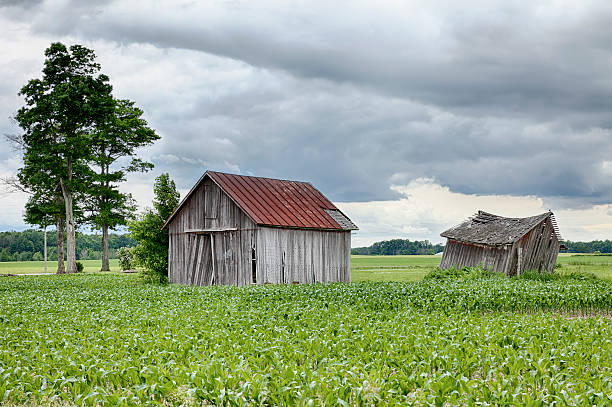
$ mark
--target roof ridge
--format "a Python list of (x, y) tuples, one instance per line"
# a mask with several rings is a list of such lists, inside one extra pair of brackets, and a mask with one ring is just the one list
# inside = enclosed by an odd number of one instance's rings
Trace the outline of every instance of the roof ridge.
[(250, 175), (237, 174), (233, 173), (224, 172), (208, 170), (204, 173), (212, 173), (226, 175), (242, 177), (247, 177), (249, 178), (262, 179), (280, 181), (284, 181), (289, 182), (307, 184), (312, 185), (310, 182), (306, 181), (302, 181), (286, 179), (281, 178), (265, 177)]

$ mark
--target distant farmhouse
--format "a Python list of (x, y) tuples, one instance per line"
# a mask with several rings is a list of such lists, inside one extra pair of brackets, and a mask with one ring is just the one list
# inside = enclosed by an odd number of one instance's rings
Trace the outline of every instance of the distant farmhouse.
[(512, 275), (516, 275), (528, 270), (544, 271), (549, 272), (553, 271), (561, 244), (561, 237), (553, 213), (549, 211), (540, 215), (524, 218), (507, 218), (482, 211), (478, 211), (474, 216), (465, 222), (443, 232), (440, 236), (448, 238), (440, 265), (440, 269), (447, 269), (453, 266), (458, 268), (482, 265), (486, 270)]
[(169, 231), (169, 278), (171, 282), (192, 285), (237, 285), (278, 283), (350, 282), (350, 270), (351, 230), (357, 230), (357, 226), (331, 202), (309, 183), (238, 175), (207, 171), (190, 191), (164, 225)]

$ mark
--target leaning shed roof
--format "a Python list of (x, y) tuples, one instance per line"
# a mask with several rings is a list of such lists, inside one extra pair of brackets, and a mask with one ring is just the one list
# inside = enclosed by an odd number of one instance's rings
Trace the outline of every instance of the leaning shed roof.
[(303, 182), (247, 176), (207, 171), (190, 191), (164, 225), (165, 228), (193, 193), (208, 176), (258, 225), (282, 227), (332, 230), (358, 230), (357, 226), (320, 192), (309, 183)]
[(561, 240), (553, 213), (550, 211), (539, 215), (523, 218), (508, 218), (492, 214), (482, 211), (477, 211), (479, 212), (466, 221), (441, 233), (442, 238), (443, 237), (468, 243), (474, 243), (492, 245), (500, 245), (512, 243), (518, 240), (540, 223), (550, 216), (552, 220), (557, 238)]

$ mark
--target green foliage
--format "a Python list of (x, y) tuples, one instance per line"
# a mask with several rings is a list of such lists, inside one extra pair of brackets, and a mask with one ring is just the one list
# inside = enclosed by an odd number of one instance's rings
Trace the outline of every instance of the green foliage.
[[(130, 194), (119, 192), (118, 183), (125, 181), (126, 173), (141, 171), (147, 171), (153, 168), (153, 164), (143, 161), (135, 156), (137, 149), (151, 144), (160, 137), (150, 128), (142, 117), (144, 112), (134, 105), (133, 101), (112, 99), (112, 108), (107, 115), (101, 116), (92, 135), (91, 161), (97, 172), (92, 175), (92, 184), (88, 189), (88, 203), (87, 207), (91, 214), (89, 220), (94, 227), (101, 228), (105, 226), (112, 228), (121, 225), (125, 225), (135, 208)], [(121, 160), (126, 158), (130, 160)]]
[(132, 275), (69, 275), (34, 278), (0, 278), (0, 403), (11, 405), (209, 405), (230, 406), (263, 405), (348, 405), (352, 406), (435, 405), (609, 405), (612, 401), (612, 363), (611, 284), (600, 281), (561, 281), (547, 282), (518, 279), (478, 279), (461, 282), (432, 280), (419, 283), (379, 283), (229, 287), (192, 287), (135, 284)]
[[(44, 250), (43, 244), (44, 240), (42, 231), (33, 229), (20, 232), (0, 232), (0, 262), (11, 261), (22, 261), (38, 260), (39, 255), (42, 259), (42, 254)], [(89, 259), (100, 259), (102, 249), (100, 239), (100, 235), (78, 233), (76, 237), (76, 250), (80, 260)], [(116, 257), (116, 250), (122, 247), (132, 247), (136, 245), (136, 241), (128, 235), (109, 234), (109, 245), (112, 258)], [(55, 244), (56, 238), (56, 231), (49, 230), (47, 242), (49, 260), (57, 260)], [(81, 256), (84, 252), (88, 253), (86, 257)]]
[(595, 240), (588, 242), (581, 242), (565, 241), (563, 242), (568, 248), (567, 252), (574, 253), (593, 253), (598, 252), (604, 254), (612, 254), (612, 240)]
[(77, 272), (82, 273), (84, 270), (84, 264), (82, 262), (78, 261), (76, 262)]
[[(95, 52), (77, 44), (68, 48), (58, 41), (45, 50), (45, 60), (42, 79), (31, 79), (18, 93), (25, 98), (25, 105), (17, 111), (15, 119), (23, 131), (21, 142), (23, 153), (23, 165), (18, 172), (19, 183), (27, 190), (33, 193), (28, 215), (29, 221), (47, 223), (55, 210), (59, 195), (63, 198), (64, 210), (63, 215), (66, 220), (66, 235), (67, 273), (76, 272), (76, 258), (75, 233), (79, 202), (89, 187), (92, 174), (88, 166), (92, 148), (92, 130), (98, 121), (112, 110), (112, 88), (106, 75), (99, 74), (100, 66), (95, 60)], [(50, 212), (44, 203), (48, 201), (55, 202)]]
[(531, 280), (546, 281), (571, 280), (595, 280), (598, 278), (593, 273), (581, 272), (574, 271), (570, 272), (563, 272), (541, 273), (537, 271), (526, 271), (516, 278)]
[(444, 250), (444, 245), (440, 244), (433, 245), (432, 243), (427, 240), (421, 241), (411, 241), (407, 239), (393, 239), (393, 240), (377, 242), (368, 247), (356, 248), (351, 249), (351, 254), (358, 255), (432, 255)]
[(598, 280), (594, 274), (590, 273), (571, 271), (573, 272), (554, 272), (548, 273), (535, 270), (529, 270), (524, 272), (517, 276), (508, 277), (501, 273), (491, 272), (481, 267), (466, 267), (459, 269), (452, 267), (448, 269), (434, 269), (423, 277), (425, 281), (431, 280), (444, 281), (444, 280), (457, 282), (484, 279), (516, 279), (548, 282), (574, 280), (582, 280), (586, 281), (593, 280)]
[(436, 268), (424, 276), (424, 280), (443, 280), (466, 281), (478, 279), (499, 278), (505, 276), (499, 273), (493, 273), (481, 267), (469, 267), (459, 268), (452, 267), (448, 269), (442, 269)]
[(133, 252), (136, 264), (142, 267), (144, 280), (156, 283), (166, 283), (168, 278), (168, 230), (162, 230), (163, 224), (178, 205), (180, 196), (174, 183), (166, 172), (156, 178), (154, 186), (154, 210), (148, 209), (129, 224), (130, 234), (138, 243)]
[(117, 251), (117, 255), (119, 260), (119, 264), (122, 270), (132, 270), (134, 267), (134, 258), (133, 249), (126, 247), (122, 247)]
[[(131, 194), (120, 192), (119, 183), (125, 181), (127, 173), (139, 171), (144, 172), (153, 168), (153, 164), (143, 161), (135, 156), (137, 149), (151, 144), (160, 137), (150, 128), (142, 117), (144, 112), (128, 100), (114, 100), (112, 110), (98, 121), (93, 136), (91, 156), (90, 160), (97, 171), (92, 177), (92, 181), (86, 193), (88, 197), (86, 205), (90, 215), (88, 220), (93, 227), (102, 230), (102, 244), (104, 248), (108, 248), (107, 233), (109, 228), (113, 229), (120, 225), (126, 225), (129, 218), (133, 216), (136, 206)], [(108, 253), (103, 249), (102, 269), (107, 270)]]
[(170, 179), (169, 174), (163, 173), (155, 179), (154, 188), (154, 193), (153, 206), (158, 216), (165, 222), (170, 216), (179, 204), (180, 195), (177, 190), (174, 181)]

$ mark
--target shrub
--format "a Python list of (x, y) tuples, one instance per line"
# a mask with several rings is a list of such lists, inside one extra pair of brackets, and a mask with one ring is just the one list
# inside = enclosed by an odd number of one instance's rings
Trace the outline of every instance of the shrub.
[(598, 280), (597, 276), (592, 273), (578, 272), (574, 271), (566, 273), (560, 272), (540, 272), (536, 270), (529, 270), (524, 272), (519, 276), (517, 278), (528, 280), (543, 281), (548, 282), (552, 281), (567, 280)]
[(155, 283), (166, 283), (168, 279), (168, 247), (169, 239), (167, 230), (162, 230), (163, 224), (178, 205), (180, 196), (173, 181), (169, 177), (168, 173), (164, 173), (155, 179), (153, 209), (148, 209), (129, 223), (130, 234), (138, 243), (133, 252), (136, 265), (142, 266), (142, 275), (145, 281)]
[(459, 269), (454, 266), (448, 269), (435, 269), (424, 276), (424, 280), (456, 280), (463, 281), (479, 279), (495, 278), (503, 276), (501, 273), (495, 273), (487, 270), (480, 266), (474, 267), (464, 267)]
[(132, 270), (134, 267), (134, 257), (132, 249), (127, 247), (122, 247), (117, 250), (117, 255), (119, 260), (119, 264), (122, 270)]
[(80, 273), (84, 271), (84, 266), (82, 262), (78, 261), (76, 262), (77, 272)]

